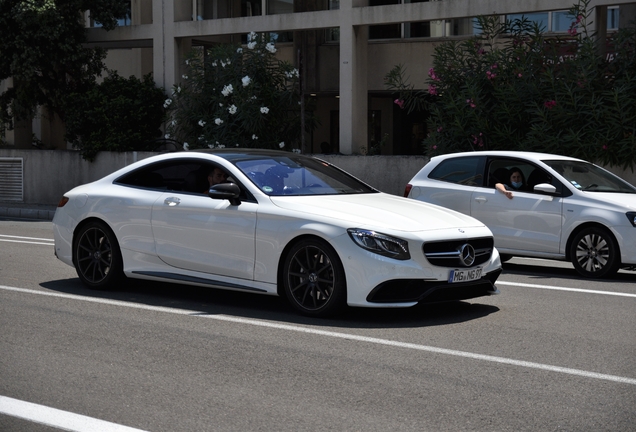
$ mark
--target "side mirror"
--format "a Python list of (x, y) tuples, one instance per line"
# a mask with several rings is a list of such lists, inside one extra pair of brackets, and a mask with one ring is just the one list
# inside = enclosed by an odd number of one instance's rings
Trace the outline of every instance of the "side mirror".
[(222, 183), (213, 186), (209, 188), (208, 194), (210, 198), (217, 199), (226, 199), (230, 201), (231, 205), (240, 205), (241, 202), (239, 198), (240, 194), (240, 189), (238, 185), (234, 183)]
[(556, 187), (553, 185), (546, 183), (540, 183), (542, 184), (535, 185), (533, 190), (535, 191), (533, 192), (539, 192), (552, 195), (556, 193)]

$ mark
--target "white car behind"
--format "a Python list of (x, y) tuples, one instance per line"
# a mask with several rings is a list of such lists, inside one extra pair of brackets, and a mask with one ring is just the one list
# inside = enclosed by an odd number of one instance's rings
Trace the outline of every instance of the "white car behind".
[[(434, 157), (415, 175), (406, 187), (405, 196), (452, 209), (474, 217), (490, 228), (495, 238), (495, 244), (504, 261), (512, 256), (535, 257), (570, 261), (582, 276), (599, 278), (613, 275), (619, 268), (636, 269), (636, 188), (608, 171), (586, 161), (558, 155), (508, 151), (482, 151), (450, 154)], [(519, 168), (526, 180), (526, 190), (514, 191), (512, 200), (495, 189), (495, 184), (507, 182), (506, 174), (513, 168)]]

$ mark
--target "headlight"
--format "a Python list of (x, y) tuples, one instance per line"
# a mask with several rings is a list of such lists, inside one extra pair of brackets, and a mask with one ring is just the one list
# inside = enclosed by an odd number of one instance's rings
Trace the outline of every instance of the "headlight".
[(635, 227), (636, 227), (636, 212), (627, 212), (626, 215), (631, 224)]
[(347, 230), (350, 237), (357, 245), (364, 249), (378, 254), (384, 256), (399, 260), (406, 260), (410, 259), (407, 241), (394, 237), (368, 230), (351, 228)]

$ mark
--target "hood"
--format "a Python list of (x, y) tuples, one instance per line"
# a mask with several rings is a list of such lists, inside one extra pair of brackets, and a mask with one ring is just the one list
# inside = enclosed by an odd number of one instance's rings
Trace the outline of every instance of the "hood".
[(622, 193), (598, 192), (591, 192), (581, 192), (587, 199), (594, 200), (600, 203), (611, 205), (623, 209), (626, 211), (636, 211), (636, 194)]
[(472, 217), (435, 205), (383, 193), (341, 195), (285, 196), (270, 197), (273, 204), (284, 209), (342, 221), (353, 227), (381, 230), (381, 229), (406, 232), (412, 232), (437, 230), (460, 227), (484, 227), (482, 223)]

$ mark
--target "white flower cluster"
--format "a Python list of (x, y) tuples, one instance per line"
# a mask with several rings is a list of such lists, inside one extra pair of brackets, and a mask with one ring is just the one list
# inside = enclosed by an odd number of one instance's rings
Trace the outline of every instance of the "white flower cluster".
[(204, 120), (199, 120), (198, 125), (199, 123), (199, 126), (203, 127), (206, 123)]
[(224, 123), (222, 119), (218, 118), (215, 119), (215, 124), (218, 125), (220, 125)]
[(293, 149), (292, 152), (298, 154), (302, 153), (301, 152), (301, 149)]
[(269, 112), (269, 108), (267, 107), (261, 107), (260, 110), (261, 113), (266, 114)]
[(247, 45), (248, 49), (253, 50), (256, 46), (256, 42), (249, 42)]
[(294, 68), (292, 71), (286, 72), (285, 71), (285, 76), (289, 79), (293, 78), (297, 78), (299, 75), (299, 74), (298, 70)]
[(247, 87), (251, 82), (251, 78), (248, 76), (246, 76), (242, 78), (242, 83), (243, 87)]
[(275, 53), (277, 51), (273, 43), (272, 42), (268, 42), (270, 43), (267, 43), (265, 48), (271, 53)]
[(258, 140), (258, 135), (257, 137), (254, 133), (252, 136), (253, 141), (254, 140)]
[(170, 99), (166, 99), (163, 106), (164, 108), (168, 108), (169, 106), (172, 102), (172, 100)]
[(225, 85), (221, 93), (226, 97), (230, 94), (233, 93), (233, 86), (230, 84), (226, 86)]
[(233, 115), (234, 114), (237, 112), (237, 107), (235, 105), (231, 105), (228, 109), (229, 113)]
[(280, 148), (284, 148), (285, 146), (284, 140), (283, 142), (280, 142), (279, 145)]

